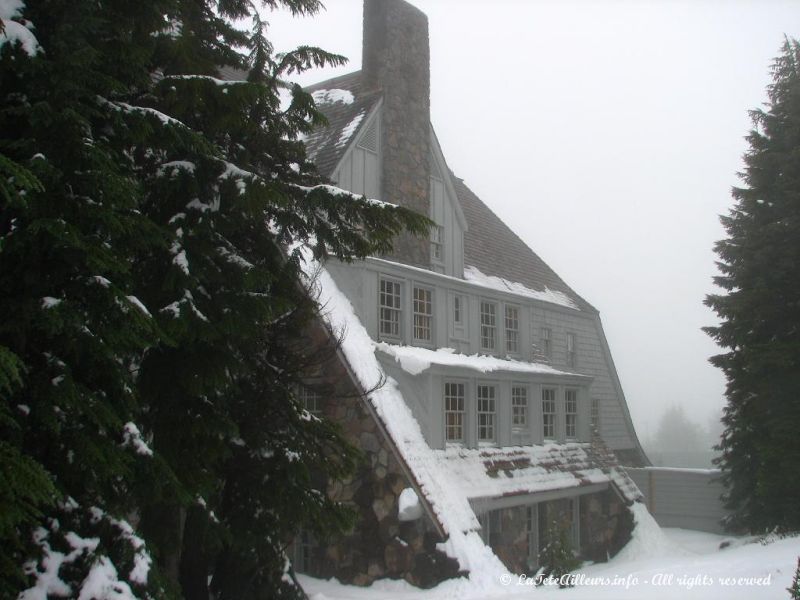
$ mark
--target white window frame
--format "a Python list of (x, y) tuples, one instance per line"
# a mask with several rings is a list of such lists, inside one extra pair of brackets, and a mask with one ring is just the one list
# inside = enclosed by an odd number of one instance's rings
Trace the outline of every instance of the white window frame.
[[(395, 279), (380, 276), (379, 280), (378, 297), (378, 331), (380, 339), (402, 340), (403, 336), (403, 283)], [(396, 304), (385, 304), (385, 299), (392, 298)], [(393, 290), (389, 291), (384, 289), (384, 284), (393, 286)], [(389, 325), (389, 332), (384, 329), (385, 323)], [(391, 331), (391, 325), (396, 326), (396, 332)]]
[(556, 400), (557, 394), (557, 389), (553, 387), (543, 387), (541, 391), (542, 427), (542, 436), (544, 440), (555, 440), (557, 437), (557, 404)]
[[(479, 337), (480, 346), (481, 350), (492, 352), (496, 351), (498, 345), (497, 340), (497, 303), (487, 300), (482, 299), (480, 302), (479, 320), (480, 324)], [(491, 307), (491, 311), (485, 311), (483, 307)], [(487, 344), (490, 340), (491, 345)]]
[(529, 392), (528, 387), (524, 385), (512, 384), (511, 389), (511, 416), (512, 428), (517, 430), (526, 429), (529, 425)]
[[(444, 432), (445, 444), (452, 444), (463, 445), (466, 440), (466, 399), (467, 387), (465, 382), (459, 381), (445, 381), (443, 386)], [(451, 431), (459, 433), (458, 437), (451, 436)], [(460, 388), (460, 396), (454, 392)], [(453, 420), (452, 425), (449, 418), (452, 414)], [(455, 405), (451, 404), (450, 401), (456, 401)]]
[[(497, 401), (498, 389), (496, 385), (485, 383), (478, 383), (476, 386), (476, 410), (477, 440), (479, 444), (495, 444), (497, 439)], [(489, 393), (483, 395), (484, 391)]]
[[(520, 311), (519, 306), (507, 304), (504, 307), (504, 320), (505, 340), (506, 352), (509, 354), (519, 354), (520, 348)], [(512, 318), (509, 314), (510, 310), (515, 314)]]
[[(412, 334), (414, 341), (429, 345), (433, 344), (434, 336), (434, 291), (428, 287), (417, 285), (412, 286)], [(417, 297), (418, 291), (427, 295), (427, 299)], [(427, 337), (418, 334), (427, 332)], [(419, 308), (425, 309), (429, 312), (422, 312)]]
[(565, 433), (566, 439), (575, 441), (578, 437), (578, 389), (569, 388), (564, 390), (564, 411)]

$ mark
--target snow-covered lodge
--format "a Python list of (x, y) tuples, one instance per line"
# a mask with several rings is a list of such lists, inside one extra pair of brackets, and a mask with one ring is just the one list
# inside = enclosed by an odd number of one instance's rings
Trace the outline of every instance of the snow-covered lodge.
[(642, 467), (647, 461), (638, 443), (597, 310), (573, 290), (491, 211), (449, 168), (430, 121), (428, 24), (424, 13), (402, 0), (365, 0), (362, 70), (309, 87), (330, 124), (307, 138), (309, 157), (333, 184), (368, 197), (413, 208), (435, 221), (429, 240), (401, 235), (391, 256), (374, 257), (355, 264), (325, 263), (314, 276), (328, 326), (344, 336), (338, 358), (310, 379), (303, 393), (310, 412), (340, 422), (349, 439), (364, 451), (365, 461), (353, 480), (328, 484), (328, 493), (358, 509), (359, 520), (351, 535), (319, 543), (305, 533), (293, 545), (296, 570), (364, 585), (380, 577), (398, 577), (423, 586), (491, 564), (519, 573), (535, 571), (551, 524), (566, 531), (574, 550), (585, 558), (603, 560), (626, 542), (632, 523), (628, 507), (642, 496), (620, 464)]

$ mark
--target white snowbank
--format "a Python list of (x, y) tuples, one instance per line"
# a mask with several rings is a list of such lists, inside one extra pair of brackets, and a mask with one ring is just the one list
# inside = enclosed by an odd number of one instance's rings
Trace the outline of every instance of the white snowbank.
[(667, 537), (656, 522), (643, 503), (637, 502), (630, 507), (635, 524), (631, 539), (615, 558), (616, 561), (627, 562), (667, 555), (687, 553)]

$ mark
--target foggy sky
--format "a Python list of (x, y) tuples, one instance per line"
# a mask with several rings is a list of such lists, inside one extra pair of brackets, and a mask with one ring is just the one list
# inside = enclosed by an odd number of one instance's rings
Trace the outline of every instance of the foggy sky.
[[(702, 304), (716, 272), (712, 243), (725, 236), (717, 216), (731, 208), (730, 188), (737, 184), (750, 123), (747, 111), (764, 104), (772, 59), (778, 54), (784, 35), (800, 37), (800, 1), (644, 1), (412, 0), (429, 18), (431, 46), (431, 118), (449, 166), (573, 288), (598, 309), (640, 440), (655, 432), (660, 415), (670, 404), (682, 405), (689, 417), (704, 426), (724, 404), (724, 377), (706, 361), (719, 350), (699, 328), (716, 323), (715, 315)], [(361, 0), (327, 0), (327, 11), (313, 18), (294, 18), (284, 13), (266, 14), (271, 24), (269, 36), (278, 51), (311, 43), (350, 58), (348, 66), (309, 73), (297, 80), (304, 85), (361, 68)]]

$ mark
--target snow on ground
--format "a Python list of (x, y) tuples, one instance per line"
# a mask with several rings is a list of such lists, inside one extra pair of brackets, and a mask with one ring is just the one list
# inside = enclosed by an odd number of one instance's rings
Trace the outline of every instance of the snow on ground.
[(800, 553), (800, 536), (775, 540), (765, 544), (753, 538), (737, 538), (681, 529), (660, 529), (645, 512), (636, 511), (637, 533), (628, 548), (608, 562), (586, 566), (575, 573), (577, 586), (561, 590), (557, 586), (533, 587), (518, 575), (500, 576), (493, 588), (476, 589), (466, 580), (449, 580), (430, 590), (421, 590), (401, 581), (382, 580), (367, 588), (340, 585), (336, 580), (324, 581), (300, 575), (300, 581), (312, 600), (498, 600), (535, 597), (544, 600), (664, 600), (669, 599), (692, 600), (789, 600), (788, 592)]

